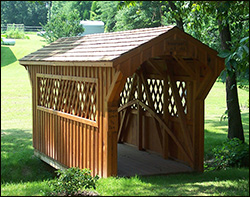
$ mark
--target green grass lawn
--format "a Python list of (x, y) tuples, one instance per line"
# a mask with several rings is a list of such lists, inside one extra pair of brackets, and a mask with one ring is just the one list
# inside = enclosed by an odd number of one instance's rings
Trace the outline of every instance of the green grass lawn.
[[(21, 58), (25, 55), (37, 50), (46, 44), (41, 38), (31, 33), (29, 40), (16, 40), (16, 46), (1, 46), (1, 195), (6, 196), (44, 196), (50, 189), (47, 181), (55, 177), (54, 169), (37, 158), (33, 156), (32, 137), (31, 89), (28, 74), (24, 67), (20, 66), (17, 60)], [(152, 195), (167, 196), (165, 195), (184, 196), (196, 195), (199, 196), (211, 195), (230, 196), (249, 196), (249, 169), (243, 168), (232, 168), (232, 169), (200, 173), (183, 174), (164, 176), (154, 176), (123, 178), (118, 178), (112, 177), (105, 179), (101, 178), (98, 182), (97, 191), (100, 195), (129, 195)], [(220, 121), (220, 118), (226, 109), (225, 88), (225, 84), (216, 81), (205, 102), (205, 158), (211, 157), (211, 149), (225, 141), (227, 137), (227, 121)], [(246, 107), (249, 101), (249, 91), (239, 89), (239, 97), (242, 114), (242, 118), (246, 142), (249, 144), (249, 109)]]
[[(222, 141), (227, 138), (227, 119), (220, 121), (220, 118), (226, 109), (226, 93), (225, 84), (220, 82), (216, 82), (212, 88), (205, 101), (205, 158), (211, 153), (211, 149), (218, 145), (220, 145)], [(249, 101), (249, 92), (238, 88), (239, 101), (241, 112), (243, 126), (244, 132), (245, 140), (249, 145), (249, 108), (247, 108)]]

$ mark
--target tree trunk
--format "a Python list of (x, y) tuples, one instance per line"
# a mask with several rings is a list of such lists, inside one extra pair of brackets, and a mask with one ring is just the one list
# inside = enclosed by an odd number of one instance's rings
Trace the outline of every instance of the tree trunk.
[(244, 142), (244, 135), (243, 130), (241, 117), (238, 98), (237, 84), (236, 80), (236, 76), (235, 72), (231, 75), (233, 76), (228, 76), (226, 80), (226, 97), (227, 101), (228, 117), (228, 138), (230, 139), (234, 138), (238, 138)]
[[(180, 16), (179, 18), (175, 18), (177, 26), (178, 27), (182, 30), (184, 31), (183, 22), (182, 18)], [(169, 5), (172, 10), (173, 11), (177, 10), (177, 8), (175, 4), (173, 3), (175, 2), (169, 1), (168, 0)]]
[[(238, 94), (237, 88), (236, 73), (232, 67), (232, 71), (228, 71), (229, 74), (226, 79), (226, 98), (228, 114), (228, 138), (230, 139), (234, 138), (238, 138), (244, 142), (244, 135), (241, 117), (239, 105)], [(229, 24), (226, 24), (224, 27), (219, 19), (218, 22), (219, 27), (221, 27), (220, 32), (221, 45), (223, 50), (225, 50), (226, 49), (230, 51), (231, 46), (227, 43), (232, 40), (231, 39)]]

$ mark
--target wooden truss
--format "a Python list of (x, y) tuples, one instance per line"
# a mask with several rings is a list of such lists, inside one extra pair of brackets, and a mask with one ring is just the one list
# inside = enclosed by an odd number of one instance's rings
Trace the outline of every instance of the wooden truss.
[[(131, 110), (137, 110), (137, 116), (138, 146), (139, 150), (142, 150), (142, 112), (147, 111), (153, 119), (156, 130), (160, 141), (160, 145), (163, 150), (163, 157), (168, 158), (167, 142), (164, 136), (168, 136), (172, 139), (182, 152), (188, 159), (190, 163), (194, 163), (193, 152), (193, 144), (187, 124), (187, 85), (185, 81), (175, 80), (173, 76), (171, 67), (167, 67), (167, 70), (163, 70), (157, 61), (149, 60), (141, 66), (139, 70), (130, 78), (128, 78), (123, 90), (120, 95), (121, 96), (120, 105), (118, 112), (122, 114), (118, 134), (118, 142), (122, 142), (124, 137), (126, 136), (126, 130), (125, 128), (129, 121), (130, 113)], [(182, 134), (185, 140), (184, 143), (179, 140), (169, 126), (169, 117), (177, 117), (180, 125)], [(145, 71), (145, 66), (149, 66), (155, 70), (160, 77), (156, 79), (151, 78)], [(189, 74), (193, 75), (192, 70)], [(181, 60), (180, 63), (184, 64)]]

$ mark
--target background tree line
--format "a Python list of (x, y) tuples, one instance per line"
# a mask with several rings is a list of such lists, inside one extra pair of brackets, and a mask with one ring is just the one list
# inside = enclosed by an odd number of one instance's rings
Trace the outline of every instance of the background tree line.
[[(249, 1), (44, 1), (40, 2), (36, 1), (1, 1), (1, 23), (22, 23), (26, 25), (38, 25), (42, 24), (47, 31), (47, 37), (49, 37), (51, 42), (60, 37), (67, 36), (74, 36), (83, 30), (78, 27), (81, 20), (102, 20), (105, 24), (105, 32), (110, 32), (168, 25), (176, 25), (181, 29), (210, 47), (218, 51), (220, 56), (225, 58), (226, 69), (221, 73), (221, 78), (226, 84), (227, 108), (225, 113), (228, 117), (228, 137), (232, 138), (236, 137), (244, 141), (244, 137), (238, 100), (237, 85), (246, 83), (249, 84)], [(55, 33), (57, 28), (59, 33)], [(51, 35), (52, 29), (54, 33)]]
[(31, 3), (27, 1), (1, 1), (1, 25), (14, 24), (12, 23), (19, 24), (23, 24), (27, 26), (40, 26), (40, 23), (45, 24), (47, 21), (47, 15), (48, 9), (46, 6), (46, 2), (42, 3), (37, 2)]

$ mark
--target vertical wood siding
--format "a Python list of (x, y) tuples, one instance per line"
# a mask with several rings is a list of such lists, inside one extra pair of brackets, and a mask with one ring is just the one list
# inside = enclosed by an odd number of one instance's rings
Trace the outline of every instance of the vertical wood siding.
[[(105, 150), (107, 146), (104, 136), (104, 116), (105, 112), (104, 103), (104, 99), (112, 82), (112, 77), (114, 74), (114, 69), (110, 68), (90, 67), (56, 66), (46, 66), (28, 66), (28, 69), (32, 84), (32, 96), (33, 130), (33, 145), (35, 149), (51, 158), (68, 167), (74, 167), (87, 168), (91, 169), (93, 175), (103, 176), (105, 171), (104, 167), (107, 165)], [(57, 75), (94, 78), (98, 79), (97, 82), (96, 108), (97, 118), (97, 126), (89, 125), (85, 123), (63, 117), (49, 111), (39, 110), (37, 106), (37, 92), (36, 75), (37, 73)]]

